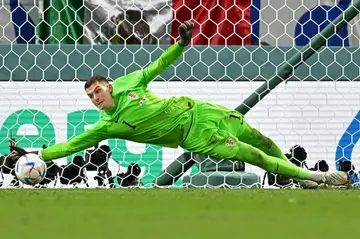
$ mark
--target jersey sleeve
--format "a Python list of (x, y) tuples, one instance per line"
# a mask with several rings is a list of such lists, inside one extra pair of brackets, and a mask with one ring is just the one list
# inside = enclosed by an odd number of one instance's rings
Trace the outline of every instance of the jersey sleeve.
[(94, 146), (104, 139), (108, 138), (107, 128), (105, 122), (100, 120), (93, 126), (81, 134), (78, 135), (66, 142), (60, 143), (41, 150), (40, 154), (43, 160), (49, 160), (56, 159), (68, 156)]
[(184, 47), (180, 46), (177, 42), (171, 46), (156, 60), (152, 63), (146, 68), (143, 71), (142, 83), (146, 85), (162, 72), (164, 71), (179, 58), (182, 54), (184, 50)]

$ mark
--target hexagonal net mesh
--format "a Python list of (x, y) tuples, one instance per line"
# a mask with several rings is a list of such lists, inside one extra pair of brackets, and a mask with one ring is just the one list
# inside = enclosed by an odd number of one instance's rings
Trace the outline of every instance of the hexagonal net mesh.
[[(144, 69), (155, 60), (171, 45), (179, 40), (178, 28), (183, 21), (190, 20), (195, 24), (192, 41), (179, 59), (149, 84), (149, 88), (159, 96), (167, 98), (186, 95), (199, 100), (211, 102), (233, 109), (237, 107), (262, 85), (266, 89), (252, 95), (257, 102), (245, 115), (248, 123), (273, 140), (293, 163), (316, 170), (341, 169), (350, 170), (356, 178), (356, 161), (350, 164), (351, 159), (356, 159), (359, 155), (356, 144), (360, 136), (360, 117), (358, 111), (360, 87), (358, 82), (360, 59), (358, 48), (360, 36), (359, 18), (355, 6), (352, 18), (340, 17), (350, 7), (359, 1), (265, 0), (224, 1), (143, 0), (131, 1), (102, 0), (6, 0), (0, 4), (0, 166), (1, 187), (20, 186), (13, 173), (13, 163), (7, 156), (9, 152), (9, 140), (16, 140), (17, 145), (31, 151), (67, 141), (84, 132), (100, 118), (100, 113), (93, 105), (84, 92), (84, 82), (93, 75), (101, 75), (112, 80), (140, 69)], [(185, 151), (180, 147), (175, 149), (110, 137), (95, 146), (49, 162), (46, 177), (42, 184), (48, 187), (103, 187), (112, 188), (132, 186), (149, 187), (159, 186), (170, 187), (297, 187), (292, 180), (267, 173), (261, 168), (233, 160), (223, 160)], [(323, 47), (314, 48), (307, 60), (302, 61), (304, 47), (322, 31), (331, 26), (337, 31), (328, 36)], [(277, 76), (286, 81), (274, 86), (270, 80)], [(300, 60), (294, 63), (291, 59), (296, 56)], [(284, 64), (288, 66), (288, 71), (284, 71)]]

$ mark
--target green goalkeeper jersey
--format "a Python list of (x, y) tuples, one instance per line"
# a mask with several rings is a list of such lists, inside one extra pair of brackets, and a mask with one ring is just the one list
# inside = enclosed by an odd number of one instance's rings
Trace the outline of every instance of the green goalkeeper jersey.
[(192, 109), (195, 102), (193, 99), (187, 97), (171, 98), (167, 99), (159, 97), (150, 91), (147, 86), (153, 79), (166, 69), (180, 57), (184, 49), (176, 43), (170, 47), (155, 61), (149, 66), (143, 70), (139, 70), (124, 76), (117, 78), (113, 83), (113, 90), (112, 94), (114, 98), (116, 106), (114, 111), (102, 110), (100, 120), (85, 132), (73, 138), (66, 142), (60, 143), (41, 150), (41, 155), (44, 161), (64, 157), (86, 149), (95, 145), (101, 141), (110, 138), (118, 138), (141, 143), (154, 144), (162, 146), (175, 148), (179, 146), (186, 137), (192, 121)]

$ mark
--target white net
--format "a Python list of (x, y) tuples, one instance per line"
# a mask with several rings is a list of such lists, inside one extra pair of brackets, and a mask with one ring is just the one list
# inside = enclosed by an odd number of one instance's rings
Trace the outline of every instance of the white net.
[[(9, 140), (14, 137), (20, 146), (32, 150), (66, 141), (83, 132), (99, 119), (99, 114), (83, 91), (84, 81), (94, 74), (115, 78), (146, 66), (160, 55), (164, 49), (178, 39), (177, 28), (182, 21), (191, 20), (195, 23), (194, 38), (181, 59), (149, 85), (152, 91), (163, 97), (188, 95), (196, 99), (217, 103), (230, 108), (236, 108), (265, 81), (270, 79), (282, 64), (299, 51), (299, 47), (306, 45), (312, 37), (327, 26), (350, 5), (353, 1), (284, 1), (267, 1), (263, 0), (243, 1), (203, 1), (161, 0), (141, 1), (85, 0), (31, 1), (10, 0), (0, 4), (0, 140), (2, 187), (9, 187), (17, 183), (11, 172), (12, 165), (5, 157), (9, 152)], [(307, 152), (306, 165), (312, 169), (319, 160), (325, 160), (330, 170), (335, 170), (338, 161), (351, 160), (356, 169), (359, 154), (357, 144), (360, 134), (360, 117), (358, 113), (360, 87), (358, 82), (360, 25), (357, 16), (328, 41), (327, 45), (297, 69), (287, 82), (279, 85), (246, 115), (248, 122), (275, 141), (285, 154), (292, 146), (301, 145)], [(48, 187), (73, 187), (74, 182), (80, 187), (115, 187), (141, 184), (150, 188), (162, 171), (178, 158), (184, 167), (185, 161), (180, 157), (184, 152), (182, 148), (174, 149), (136, 143), (119, 139), (111, 139), (100, 142), (97, 156), (89, 159), (85, 151), (54, 161), (53, 176), (47, 175)], [(267, 181), (262, 186), (262, 179), (265, 172), (260, 168), (246, 164), (245, 169), (237, 162), (225, 163), (216, 159), (208, 159), (194, 165), (182, 175), (167, 173), (175, 187), (189, 186), (200, 187), (273, 187)], [(80, 163), (74, 166), (74, 156)]]

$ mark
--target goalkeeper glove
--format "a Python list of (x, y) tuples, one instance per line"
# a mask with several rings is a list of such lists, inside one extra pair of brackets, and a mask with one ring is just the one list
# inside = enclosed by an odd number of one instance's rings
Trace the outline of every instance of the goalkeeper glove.
[(31, 153), (36, 154), (40, 156), (39, 151), (36, 151), (28, 152), (22, 148), (17, 146), (11, 145), (9, 146), (11, 153), (9, 156), (11, 158), (15, 158), (17, 159), (21, 157), (26, 154)]
[(194, 24), (190, 21), (185, 21), (179, 26), (178, 31), (180, 38), (180, 39), (178, 42), (179, 45), (183, 47), (187, 46), (191, 41), (192, 35), (192, 30), (194, 26)]

